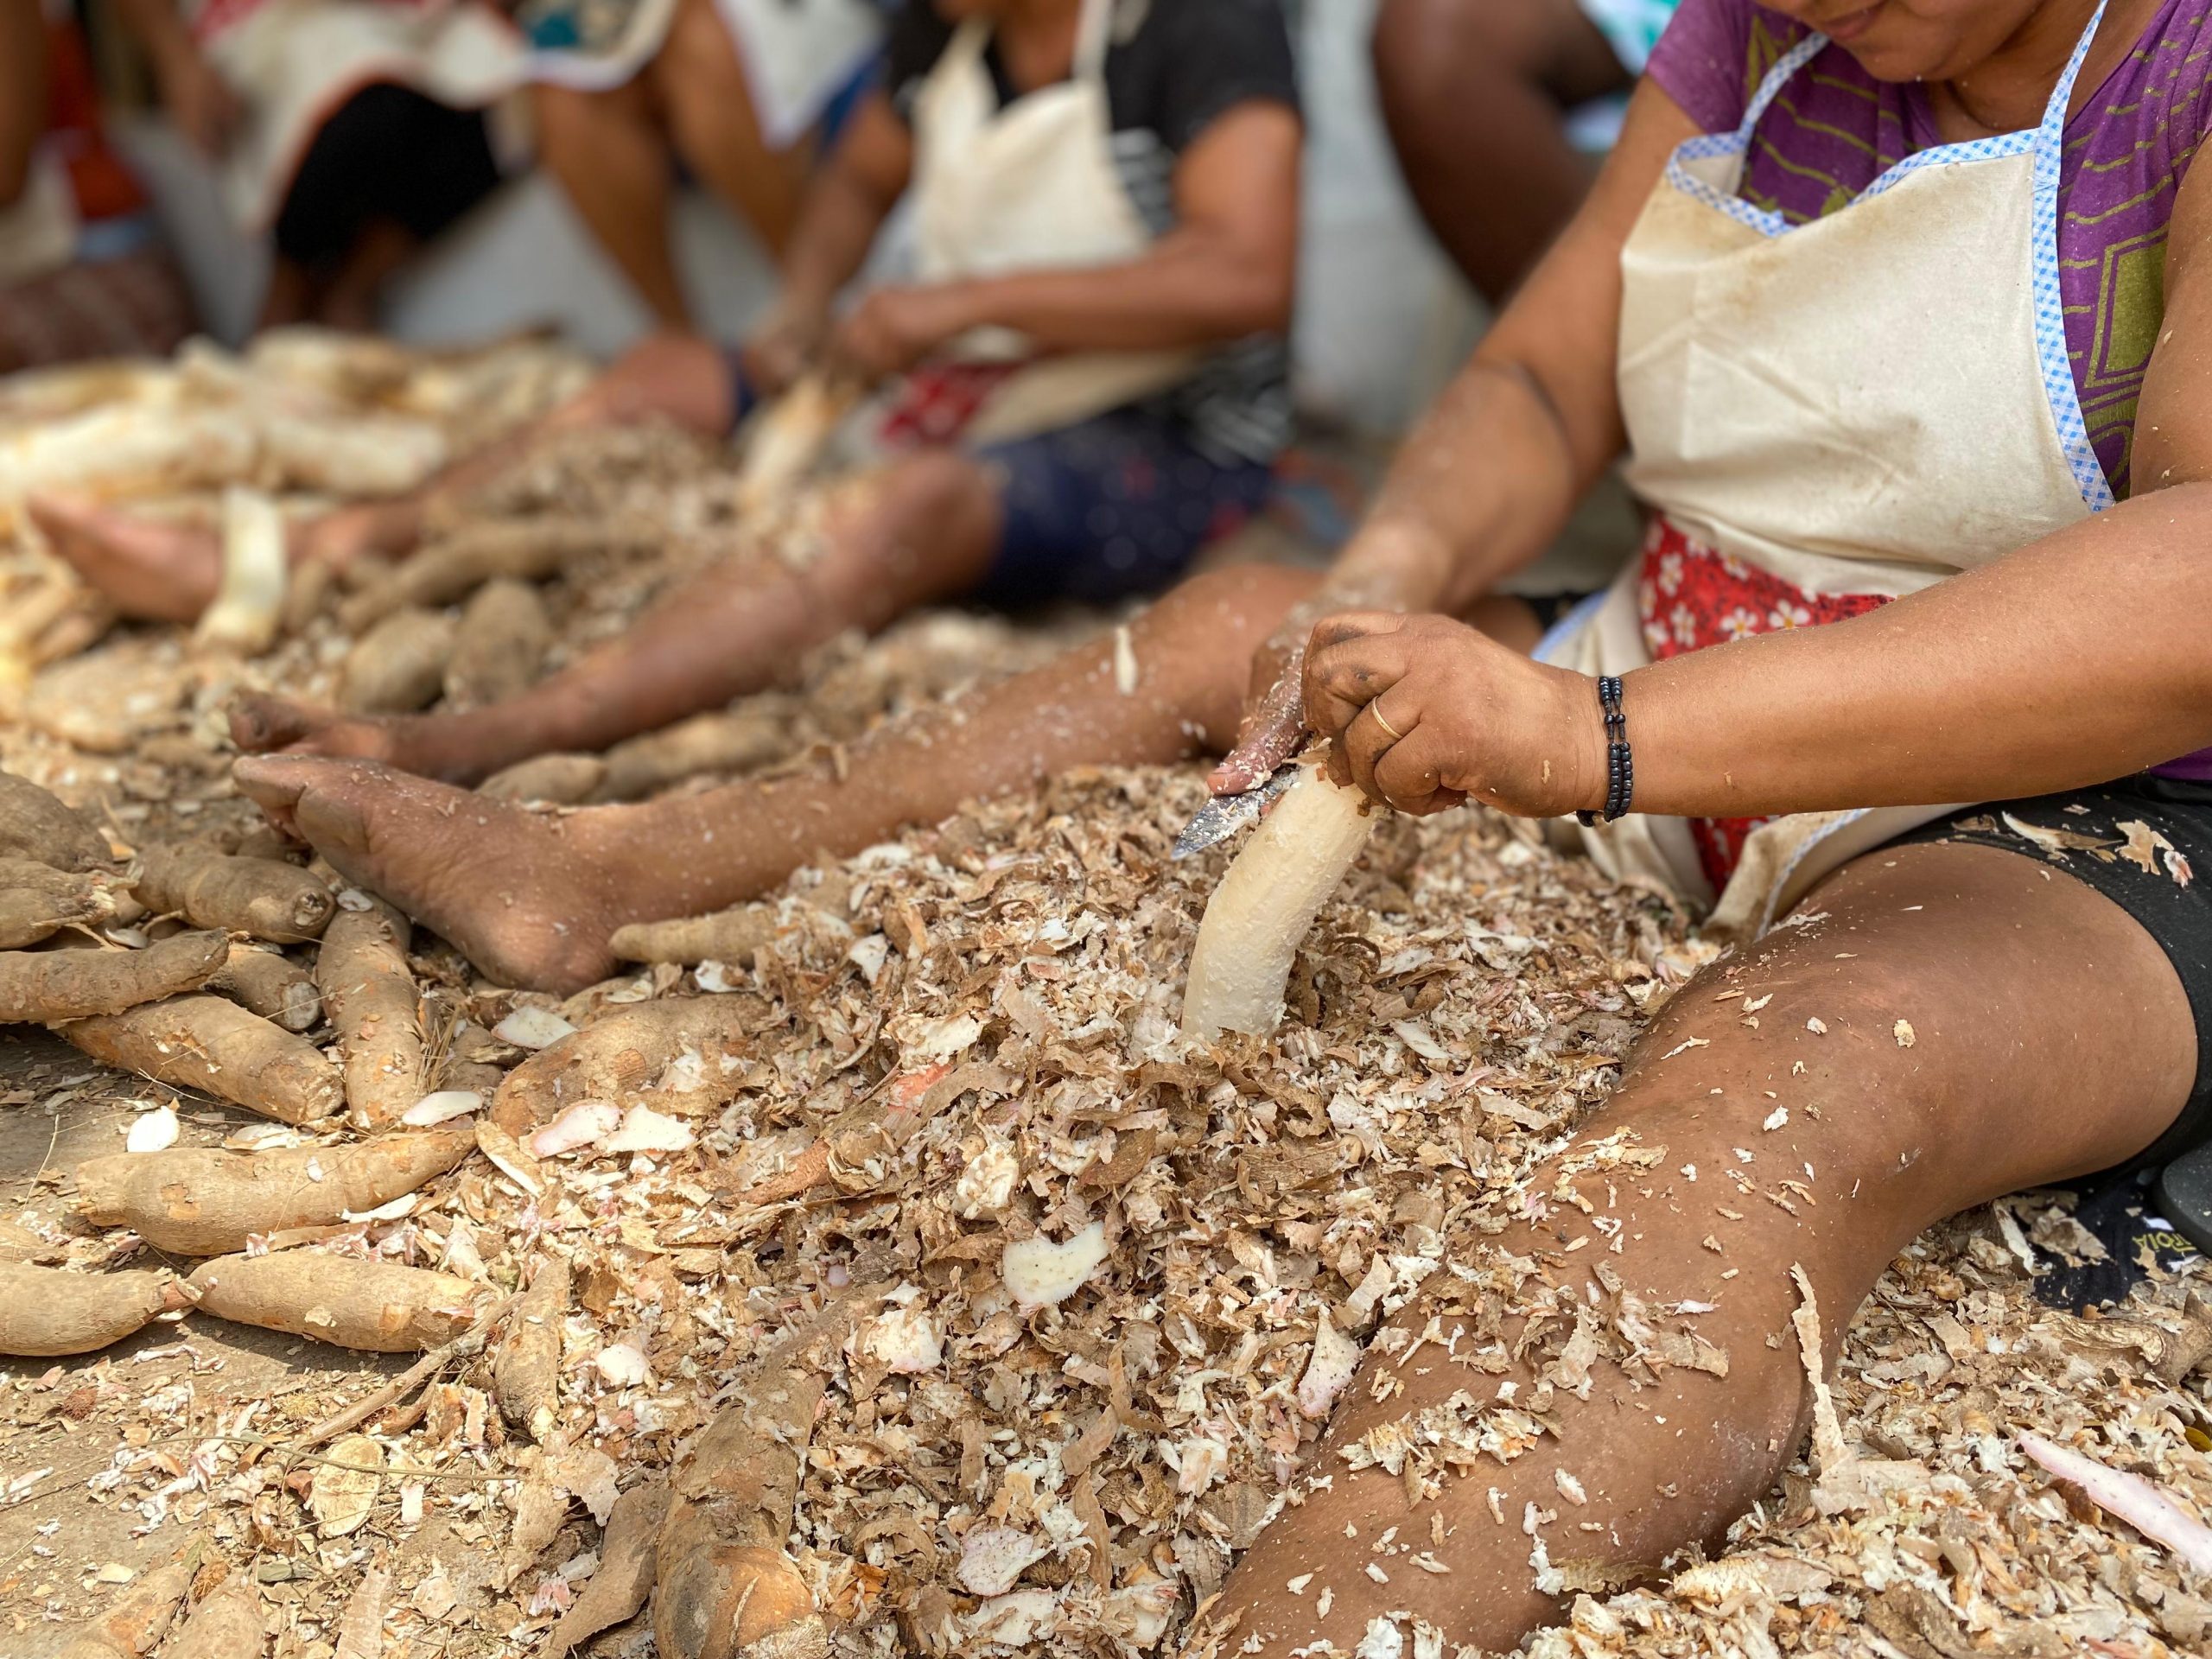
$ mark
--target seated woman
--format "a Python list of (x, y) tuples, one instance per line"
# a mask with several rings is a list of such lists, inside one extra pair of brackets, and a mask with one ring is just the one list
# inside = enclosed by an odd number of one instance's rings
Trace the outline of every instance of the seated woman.
[[(776, 316), (741, 356), (694, 339), (664, 339), (639, 350), (553, 422), (563, 425), (659, 414), (717, 435), (811, 359), (891, 389), (865, 417), (891, 458), (829, 524), (821, 551), (802, 569), (769, 554), (722, 563), (672, 594), (632, 632), (518, 697), (463, 715), (348, 722), (266, 699), (239, 709), (232, 724), (241, 747), (361, 755), (435, 777), (467, 782), (545, 750), (596, 748), (774, 682), (808, 648), (852, 627), (879, 629), (916, 606), (965, 598), (1017, 607), (1060, 598), (1101, 603), (1166, 588), (1204, 546), (1261, 505), (1289, 423), (1285, 338), (1295, 281), (1300, 137), (1287, 35), (1273, 0), (911, 0), (889, 42), (890, 87), (872, 94), (807, 204)], [(166, 617), (194, 616), (214, 594), (219, 560), (212, 537), (48, 499), (32, 507), (64, 554), (128, 610)], [(831, 308), (911, 181), (918, 226), (920, 282), (870, 292), (841, 321)], [(405, 545), (422, 522), (419, 500), (325, 522), (302, 549)], [(511, 461), (528, 435), (466, 461), (440, 487), (459, 490)]]
[[(1809, 1412), (1806, 1379), (1896, 1251), (1937, 1218), (2005, 1192), (2197, 1146), (2212, 1114), (2212, 666), (2202, 645), (2212, 563), (2212, 177), (2190, 169), (2211, 121), (2212, 20), (2184, 0), (1885, 0), (1855, 10), (1684, 0), (1594, 195), (1409, 446), (1370, 519), (1317, 598), (1364, 607), (1314, 628), (1302, 702), (1344, 776), (1411, 813), (1472, 799), (1531, 817), (1588, 812), (1592, 854), (1760, 933), (1675, 995), (1582, 1139), (1529, 1176), (1527, 1217), (1440, 1271), (1393, 1320), (1281, 1512), (1202, 1615), (1192, 1653), (1229, 1656), (1504, 1649), (1560, 1611), (1568, 1584), (1632, 1580), (1688, 1544), (1713, 1545), (1792, 1458)], [(803, 780), (552, 818), (354, 763), (275, 757), (240, 761), (241, 785), (353, 880), (386, 893), (503, 975), (565, 987), (607, 969), (609, 923), (730, 903), (818, 850), (849, 851), (906, 817), (1076, 761), (1147, 761), (1202, 747), (1236, 715), (1245, 652), (1313, 594), (1295, 574), (1227, 572), (1157, 606), (1138, 638), (1139, 693), (1121, 697), (1101, 647), (852, 756), (849, 781)], [(1531, 660), (1435, 612), (1468, 613), (1501, 574), (1534, 556), (1623, 445), (1655, 518), (1642, 565)], [(1224, 783), (1263, 772), (1297, 731), (1263, 715)]]
[(118, 11), (146, 48), (166, 110), (186, 139), (220, 168), (226, 202), (243, 229), (270, 237), (273, 260), (258, 321), (263, 327), (310, 321), (358, 331), (372, 327), (381, 288), (416, 252), (491, 194), (500, 181), (486, 111), (522, 84), (525, 56), (512, 26), (480, 0), (422, 7), (396, 0), (319, 0), (302, 5), (265, 0), (118, 0)]
[(1405, 179), (1426, 223), (1462, 274), (1491, 307), (1502, 305), (1572, 217), (1595, 176), (1591, 160), (1577, 148), (1569, 122), (1576, 111), (1628, 92), (1675, 9), (1676, 0), (1382, 0), (1373, 37), (1373, 60), (1381, 106)]
[(84, 41), (73, 19), (48, 13), (39, 0), (0, 0), (0, 374), (93, 358), (168, 353), (194, 327), (190, 297), (135, 181), (105, 142)]
[(787, 250), (810, 171), (874, 60), (881, 29), (881, 0), (525, 0), (517, 16), (535, 50), (532, 102), (539, 158), (661, 329), (690, 333), (693, 316), (679, 280), (671, 236), (677, 160), (780, 257)]

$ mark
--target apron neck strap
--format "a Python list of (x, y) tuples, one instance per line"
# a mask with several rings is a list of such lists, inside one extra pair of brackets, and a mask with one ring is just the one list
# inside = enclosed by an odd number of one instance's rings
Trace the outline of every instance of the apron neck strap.
[(1115, 9), (1113, 0), (1084, 0), (1072, 67), (1072, 78), (1078, 81), (1103, 80)]
[(2041, 133), (2045, 140), (2062, 139), (2076, 82), (2089, 50), (2100, 29), (2107, 8), (2107, 0), (2101, 0), (2076, 44), (2053, 90), (2041, 123)]
[(1815, 32), (1800, 41), (1779, 60), (1763, 79), (1750, 103), (1735, 136), (1747, 147), (1758, 123), (1787, 82), (1804, 66), (1828, 45), (1827, 36)]

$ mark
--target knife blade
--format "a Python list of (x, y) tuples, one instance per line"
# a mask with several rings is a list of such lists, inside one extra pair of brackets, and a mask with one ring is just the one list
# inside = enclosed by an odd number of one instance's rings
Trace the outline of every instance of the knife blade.
[(1241, 793), (1214, 798), (1193, 817), (1177, 839), (1171, 857), (1182, 861), (1219, 844), (1260, 821), (1267, 807), (1289, 788), (1300, 770), (1295, 761), (1286, 763), (1260, 785)]

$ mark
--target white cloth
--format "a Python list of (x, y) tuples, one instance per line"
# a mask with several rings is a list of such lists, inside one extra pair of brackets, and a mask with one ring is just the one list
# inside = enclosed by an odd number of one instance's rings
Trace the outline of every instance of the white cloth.
[[(1812, 35), (1775, 66), (1735, 133), (1698, 137), (1679, 148), (1624, 248), (1618, 384), (1633, 456), (1625, 476), (1642, 498), (1693, 537), (1811, 593), (1900, 595), (1986, 563), (2080, 520), (2113, 499), (2082, 423), (2059, 308), (2056, 233), (2059, 162), (2071, 91), (2103, 11), (2100, 8), (2057, 83), (2039, 126), (1999, 137), (1942, 146), (1907, 157), (1841, 210), (1795, 228), (1734, 194), (1759, 114), (1827, 41)], [(1753, 935), (1847, 858), (1952, 810), (1952, 806), (1803, 814), (1758, 830), (1709, 925)], [(1613, 873), (1656, 878), (1694, 904), (1713, 901), (1684, 821), (1638, 816), (1581, 835), (1593, 856)], [(1648, 663), (1633, 566), (1607, 596), (1546, 643), (1541, 655), (1591, 673), (1621, 674)]]
[(378, 0), (270, 0), (203, 42), (208, 61), (239, 95), (247, 110), (245, 127), (223, 161), (226, 200), (241, 226), (258, 232), (272, 224), (313, 141), (323, 124), (361, 88), (380, 81), (404, 85), (453, 109), (481, 109), (493, 105), (524, 84), (528, 55), (518, 34), (504, 18), (475, 0), (437, 0), (420, 5), (383, 4)]
[(13, 286), (60, 270), (73, 262), (79, 227), (76, 203), (64, 168), (50, 147), (42, 145), (33, 156), (24, 190), (14, 203), (0, 209), (0, 287)]

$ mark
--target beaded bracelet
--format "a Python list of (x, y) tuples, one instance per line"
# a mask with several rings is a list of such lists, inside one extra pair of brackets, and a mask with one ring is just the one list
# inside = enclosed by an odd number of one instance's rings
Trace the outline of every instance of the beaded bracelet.
[(1607, 739), (1608, 790), (1602, 814), (1579, 810), (1575, 816), (1584, 826), (1592, 826), (1600, 821), (1611, 823), (1631, 811), (1634, 787), (1632, 752), (1627, 736), (1625, 717), (1622, 709), (1623, 681), (1618, 676), (1601, 676), (1598, 681), (1598, 690)]

